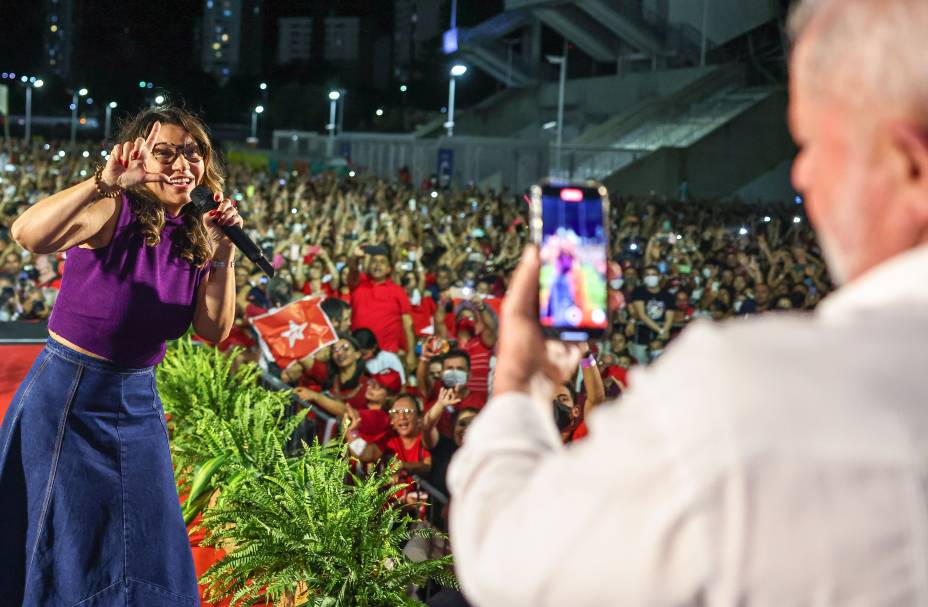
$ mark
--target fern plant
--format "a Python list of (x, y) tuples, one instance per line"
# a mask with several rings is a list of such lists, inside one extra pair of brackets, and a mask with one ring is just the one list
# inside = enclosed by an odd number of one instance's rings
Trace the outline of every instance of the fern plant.
[(184, 488), (189, 488), (188, 497), (183, 509), (185, 521), (189, 524), (210, 500), (217, 488), (232, 489), (246, 474), (259, 475), (273, 469), (278, 451), (283, 446), (306, 415), (306, 410), (287, 417), (285, 407), (289, 400), (289, 394), (256, 388), (248, 391), (251, 397), (246, 404), (238, 403), (227, 419), (208, 409), (201, 411), (196, 422), (195, 440), (187, 441), (175, 448), (179, 461), (189, 463), (193, 472), (183, 483)]
[(207, 531), (206, 544), (230, 549), (226, 556), (207, 571), (201, 580), (208, 586), (207, 600), (230, 598), (232, 607), (247, 606), (269, 599), (277, 600), (301, 592), (313, 606), (373, 607), (421, 604), (407, 596), (407, 587), (433, 578), (445, 585), (455, 586), (450, 556), (418, 563), (410, 561), (402, 552), (402, 545), (412, 536), (437, 537), (441, 534), (431, 529), (413, 530), (413, 519), (391, 499), (401, 488), (392, 485), (391, 477), (398, 469), (398, 463), (362, 479), (353, 476), (344, 445), (313, 443), (295, 460), (288, 460), (278, 445), (273, 469), (262, 475), (241, 474), (238, 484), (223, 489), (223, 499), (204, 513), (203, 525)]
[(257, 385), (259, 370), (254, 364), (241, 365), (234, 373), (231, 368), (237, 352), (223, 353), (213, 348), (197, 346), (188, 337), (177, 341), (169, 350), (158, 376), (159, 386), (166, 412), (171, 414), (171, 447), (174, 470), (180, 493), (187, 496), (183, 509), (185, 521), (188, 525), (210, 501), (218, 488), (237, 482), (236, 475), (264, 473), (274, 465), (276, 453), (275, 447), (285, 443), (305, 416), (305, 412), (285, 418), (285, 409), (290, 399), (289, 392), (269, 391)]
[[(232, 368), (240, 349), (234, 348), (225, 354), (216, 348), (198, 346), (187, 336), (172, 343), (158, 369), (158, 388), (166, 413), (172, 417), (169, 428), (173, 433), (193, 432), (193, 427), (187, 422), (203, 409), (210, 409), (225, 419), (240, 399), (249, 397), (245, 390), (256, 387), (261, 370), (254, 363), (240, 365), (233, 373)], [(177, 424), (177, 420), (184, 420), (184, 424)]]

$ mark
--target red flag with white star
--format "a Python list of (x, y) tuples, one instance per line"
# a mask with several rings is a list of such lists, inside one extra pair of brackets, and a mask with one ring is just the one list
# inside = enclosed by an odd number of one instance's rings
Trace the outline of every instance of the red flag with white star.
[(286, 369), (290, 364), (336, 342), (338, 338), (335, 329), (321, 308), (322, 297), (306, 297), (269, 313), (254, 317), (250, 320), (280, 369)]

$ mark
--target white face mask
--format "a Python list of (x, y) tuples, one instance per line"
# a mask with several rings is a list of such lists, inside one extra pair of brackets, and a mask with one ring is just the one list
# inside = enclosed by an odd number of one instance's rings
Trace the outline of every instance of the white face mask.
[(650, 275), (644, 277), (644, 283), (647, 288), (656, 288), (659, 284), (660, 278), (657, 276)]
[(711, 277), (711, 270), (708, 268), (703, 268), (702, 273), (703, 276), (707, 279)]

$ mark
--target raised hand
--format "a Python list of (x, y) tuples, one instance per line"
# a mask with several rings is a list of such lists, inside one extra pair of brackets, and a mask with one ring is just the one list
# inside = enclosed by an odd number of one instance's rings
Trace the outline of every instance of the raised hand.
[(146, 139), (139, 137), (135, 141), (116, 144), (113, 148), (101, 175), (101, 180), (103, 184), (111, 188), (120, 188), (127, 189), (140, 184), (154, 182), (169, 183), (171, 178), (163, 172), (149, 172), (145, 166), (145, 162), (151, 154), (152, 147), (156, 141), (161, 128), (160, 122), (154, 122)]

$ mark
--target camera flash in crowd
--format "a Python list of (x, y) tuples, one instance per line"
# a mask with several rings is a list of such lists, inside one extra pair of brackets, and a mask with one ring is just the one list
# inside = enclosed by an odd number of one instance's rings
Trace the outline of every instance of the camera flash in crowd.
[(793, 223), (797, 224), (801, 223), (802, 219), (798, 216), (794, 216), (793, 221)]
[(765, 223), (770, 223), (771, 219), (771, 217), (769, 216), (764, 216), (763, 221)]
[(748, 230), (746, 227), (742, 226), (739, 230), (739, 235), (744, 236), (745, 236), (748, 234)]

